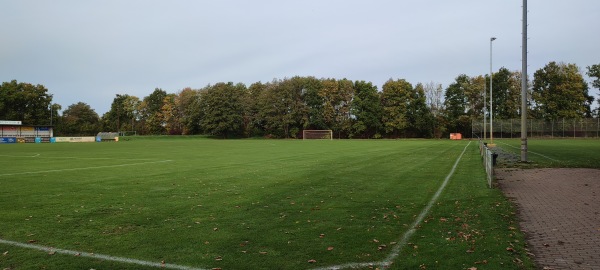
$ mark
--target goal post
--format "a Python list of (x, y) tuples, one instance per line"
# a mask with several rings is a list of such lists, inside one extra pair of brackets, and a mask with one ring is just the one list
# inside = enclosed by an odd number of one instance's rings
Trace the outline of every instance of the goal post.
[(311, 139), (332, 140), (333, 138), (333, 134), (332, 130), (303, 130), (303, 140)]

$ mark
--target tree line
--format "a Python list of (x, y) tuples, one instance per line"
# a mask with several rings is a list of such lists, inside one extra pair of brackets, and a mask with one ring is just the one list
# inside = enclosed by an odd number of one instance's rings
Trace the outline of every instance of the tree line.
[[(16, 81), (4, 82), (0, 87), (0, 120), (21, 120), (24, 124), (39, 125), (54, 125), (56, 135), (94, 135), (100, 131), (134, 131), (139, 135), (160, 134), (180, 135), (205, 134), (226, 138), (253, 137), (298, 138), (307, 129), (332, 129), (336, 138), (441, 138), (452, 132), (471, 133), (471, 122), (484, 116), (484, 93), (489, 91), (490, 76), (486, 75), (468, 76), (461, 73), (445, 90), (439, 83), (413, 84), (403, 79), (391, 79), (384, 83), (381, 90), (370, 82), (328, 78), (300, 77), (277, 79), (267, 83), (257, 82), (248, 86), (242, 83), (221, 82), (198, 89), (186, 88), (176, 93), (170, 93), (158, 88), (142, 99), (128, 94), (117, 94), (108, 112), (100, 116), (86, 103), (80, 102), (70, 105), (59, 115), (62, 106), (51, 101), (53, 97), (43, 85), (36, 85)], [(535, 72), (528, 88), (528, 114), (531, 118), (546, 119), (598, 117), (598, 109), (590, 110), (595, 98), (588, 93), (589, 88), (579, 67), (573, 64), (551, 62)], [(501, 68), (492, 75), (494, 108), (485, 115), (493, 114), (494, 119), (518, 118), (521, 112), (521, 72)], [(592, 79), (592, 87), (600, 88), (600, 65), (588, 66), (586, 74)]]

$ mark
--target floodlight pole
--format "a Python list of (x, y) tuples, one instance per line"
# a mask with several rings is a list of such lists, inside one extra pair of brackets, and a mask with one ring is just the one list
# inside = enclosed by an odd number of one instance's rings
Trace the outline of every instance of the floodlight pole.
[(496, 41), (496, 38), (491, 36), (490, 41), (490, 142), (489, 146), (493, 147), (493, 97), (493, 90), (493, 85), (492, 60), (492, 44), (495, 39)]
[(486, 98), (487, 100), (487, 93), (486, 95), (487, 89), (487, 84), (484, 78), (484, 97), (483, 101), (484, 105), (483, 112), (483, 125), (484, 137), (484, 141), (488, 140), (487, 139), (487, 118), (486, 114), (487, 110), (487, 103)]
[(522, 57), (521, 90), (521, 162), (528, 162), (527, 132), (527, 78), (527, 0), (523, 0), (522, 23)]

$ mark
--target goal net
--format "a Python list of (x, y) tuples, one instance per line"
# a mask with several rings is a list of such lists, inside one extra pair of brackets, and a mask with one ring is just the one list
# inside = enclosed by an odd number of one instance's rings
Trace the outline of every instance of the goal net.
[(303, 138), (304, 140), (311, 139), (327, 139), (331, 140), (333, 139), (333, 135), (332, 130), (303, 130)]

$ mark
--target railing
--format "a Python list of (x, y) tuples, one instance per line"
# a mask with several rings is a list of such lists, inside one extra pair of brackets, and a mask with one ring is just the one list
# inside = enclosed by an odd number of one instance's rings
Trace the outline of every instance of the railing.
[(488, 188), (492, 188), (492, 181), (494, 173), (493, 168), (493, 153), (481, 139), (479, 142), (480, 153), (482, 157), (483, 161), (483, 164), (486, 172), (488, 184)]
[[(559, 119), (553, 120), (531, 119), (527, 119), (526, 123), (527, 127), (527, 137), (548, 138), (596, 138), (600, 137), (600, 118), (585, 118), (583, 119)], [(521, 119), (499, 119), (495, 118), (493, 126), (493, 138), (521, 138)], [(483, 137), (483, 119), (477, 119), (472, 121), (472, 129), (473, 133), (480, 137)], [(487, 123), (486, 130), (489, 138), (489, 123)]]

